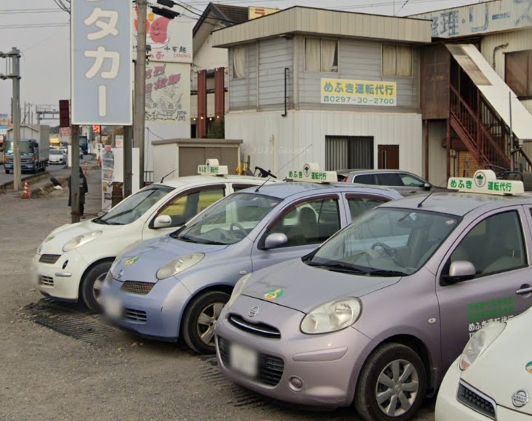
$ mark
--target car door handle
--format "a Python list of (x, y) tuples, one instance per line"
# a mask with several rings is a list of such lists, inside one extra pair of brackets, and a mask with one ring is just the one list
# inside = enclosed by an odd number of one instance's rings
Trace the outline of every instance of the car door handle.
[(515, 293), (518, 295), (523, 295), (532, 294), (532, 286), (531, 286), (527, 284), (523, 284)]

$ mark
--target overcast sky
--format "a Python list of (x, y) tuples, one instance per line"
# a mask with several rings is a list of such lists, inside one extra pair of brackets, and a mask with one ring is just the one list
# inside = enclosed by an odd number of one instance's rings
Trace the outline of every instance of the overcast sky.
[[(24, 103), (42, 105), (56, 105), (60, 99), (66, 99), (70, 97), (69, 15), (58, 7), (54, 0), (0, 0), (0, 52), (8, 52), (14, 46), (22, 51), (21, 66), (21, 108), (24, 113)], [(328, 8), (340, 10), (389, 15), (395, 14), (402, 16), (433, 10), (480, 2), (476, 0), (383, 0), (330, 0), (326, 2), (322, 0), (265, 0), (255, 1), (233, 0), (218, 3), (245, 6), (249, 5), (278, 8), (285, 8), (298, 5), (312, 7), (323, 7), (325, 2)], [(0, 80), (0, 114), (10, 114), (10, 99), (12, 95), (12, 80)], [(196, 20), (209, 2), (201, 0), (182, 2), (190, 5), (191, 9), (185, 14)], [(6, 74), (6, 59), (0, 59), (0, 74)], [(50, 125), (57, 122), (42, 122)]]

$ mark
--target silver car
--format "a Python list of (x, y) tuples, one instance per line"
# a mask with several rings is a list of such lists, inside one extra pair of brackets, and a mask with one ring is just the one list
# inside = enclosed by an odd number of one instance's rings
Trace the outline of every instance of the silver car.
[(365, 186), (356, 186), (287, 182), (246, 189), (218, 201), (173, 234), (160, 238), (146, 241), (128, 250), (116, 259), (103, 286), (102, 296), (107, 315), (116, 324), (145, 336), (167, 341), (175, 341), (182, 338), (190, 348), (200, 353), (214, 353), (214, 324), (223, 306), (229, 299), (233, 286), (243, 274), (307, 254), (337, 231), (368, 210), (384, 202), (402, 198), (396, 191)]
[[(215, 329), (218, 361), (223, 373), (238, 384), (278, 400), (299, 404), (332, 407), (353, 406), (365, 420), (406, 420), (414, 416), (426, 395), (434, 395), (447, 369), (473, 334), (492, 321), (508, 319), (531, 306), (532, 197), (480, 194), (478, 190), (508, 195), (518, 184), (496, 180), (492, 172), (489, 179), (481, 172), (475, 179), (456, 179), (449, 186), (463, 186), (468, 193), (434, 193), (429, 196), (415, 196), (384, 204), (367, 213), (308, 255), (246, 275), (240, 279), (219, 318)], [(474, 188), (475, 182), (483, 188)]]

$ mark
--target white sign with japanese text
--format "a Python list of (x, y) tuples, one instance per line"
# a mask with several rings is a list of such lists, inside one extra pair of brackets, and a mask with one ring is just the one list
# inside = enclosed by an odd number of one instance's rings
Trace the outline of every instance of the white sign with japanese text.
[(170, 63), (150, 62), (147, 67), (146, 74), (146, 111), (145, 120), (148, 122), (178, 125), (190, 125), (190, 67), (188, 64), (176, 63)]
[(479, 2), (466, 6), (446, 9), (412, 16), (413, 17), (432, 20), (432, 38), (448, 38), (460, 36), (466, 36), (491, 32), (512, 30), (531, 26), (532, 22), (532, 0), (498, 0), (500, 1)]
[(131, 82), (132, 78), (131, 7), (129, 2), (106, 0), (71, 0), (71, 122), (77, 125), (97, 124), (104, 125), (132, 125), (132, 97)]
[[(147, 26), (146, 24), (147, 34), (147, 48), (150, 49), (149, 56), (149, 61), (180, 63), (192, 63), (192, 55), (193, 50), (192, 43), (192, 39), (193, 23), (178, 17), (171, 19), (154, 14), (148, 7)], [(134, 40), (134, 52), (136, 56), (138, 17), (138, 11), (135, 7), (134, 12), (133, 32)]]

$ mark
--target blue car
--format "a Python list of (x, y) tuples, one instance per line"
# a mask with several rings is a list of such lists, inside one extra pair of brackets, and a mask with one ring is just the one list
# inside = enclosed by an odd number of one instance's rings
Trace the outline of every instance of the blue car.
[(244, 275), (268, 266), (305, 255), (364, 212), (382, 203), (401, 198), (400, 193), (390, 189), (341, 183), (328, 183), (288, 182), (249, 188), (228, 196), (212, 205), (177, 231), (167, 236), (145, 241), (122, 253), (114, 262), (104, 283), (102, 295), (105, 312), (111, 322), (146, 337), (167, 341), (175, 341), (182, 338), (191, 349), (202, 354), (215, 353), (214, 325), (236, 282)]

